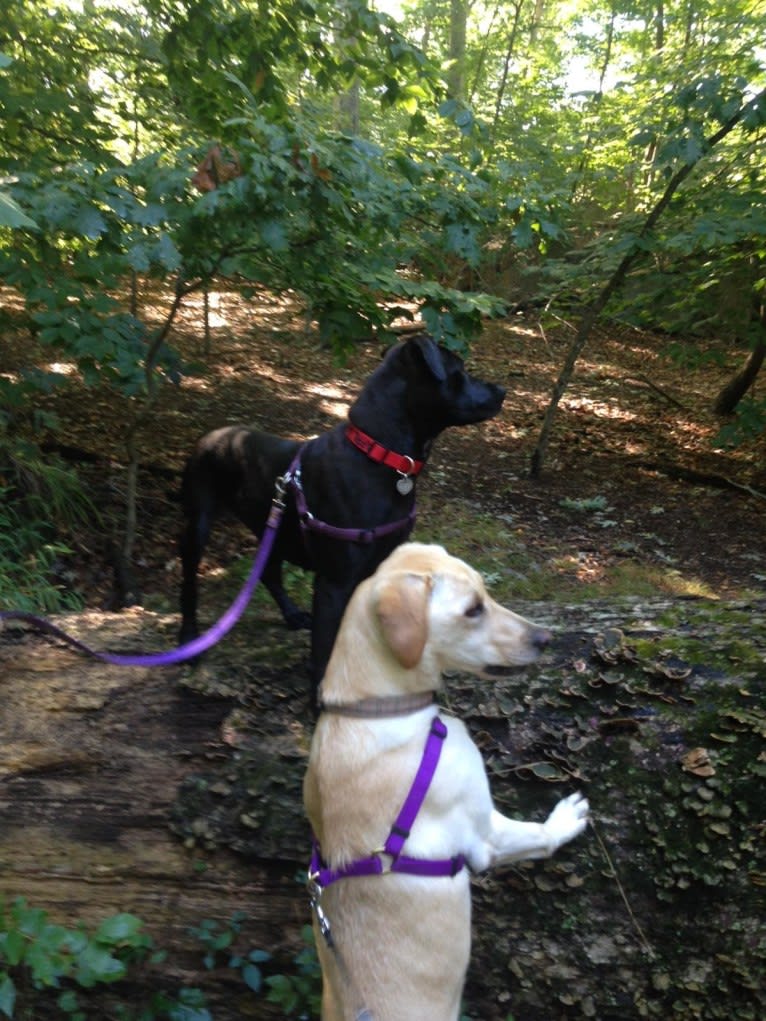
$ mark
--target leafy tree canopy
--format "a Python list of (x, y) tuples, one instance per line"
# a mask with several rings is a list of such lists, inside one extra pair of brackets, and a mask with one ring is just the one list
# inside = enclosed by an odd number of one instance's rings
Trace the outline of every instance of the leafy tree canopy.
[[(0, 37), (0, 279), (23, 294), (39, 339), (65, 349), (90, 379), (106, 377), (132, 394), (151, 393), (156, 371), (173, 379), (181, 368), (166, 344), (180, 300), (216, 275), (300, 292), (324, 339), (340, 348), (391, 320), (380, 300), (418, 306), (436, 336), (458, 348), (501, 303), (486, 295), (503, 266), (536, 273), (547, 298), (586, 299), (636, 241), (640, 225), (680, 166), (695, 167), (652, 230), (641, 234), (642, 252), (607, 310), (648, 325), (748, 338), (751, 302), (710, 301), (737, 286), (757, 296), (763, 288), (764, 52), (758, 0), (609, 0), (516, 0), (512, 4), (408, 0), (393, 18), (361, 0), (276, 0), (135, 0), (7, 0)], [(137, 307), (124, 302), (126, 282), (133, 274), (166, 280), (176, 297), (160, 330), (150, 330)], [(192, 186), (192, 168), (214, 141), (236, 154), (240, 174), (203, 195)], [(713, 146), (717, 131), (734, 117), (738, 128)]]

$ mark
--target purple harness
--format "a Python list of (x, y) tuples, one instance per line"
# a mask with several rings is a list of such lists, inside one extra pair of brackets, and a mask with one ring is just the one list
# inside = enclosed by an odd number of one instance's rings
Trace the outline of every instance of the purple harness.
[(362, 544), (368, 544), (380, 538), (412, 527), (416, 518), (416, 511), (414, 506), (406, 518), (371, 528), (344, 528), (332, 525), (314, 517), (308, 507), (302, 484), (300, 460), (304, 447), (301, 447), (287, 472), (288, 483), (293, 492), (300, 525), (304, 533), (312, 531), (330, 538)]
[[(396, 872), (428, 877), (454, 877), (467, 865), (466, 855), (460, 854), (448, 859), (423, 859), (408, 857), (401, 854), (402, 850), (425, 798), (434, 775), (448, 731), (446, 726), (437, 715), (433, 720), (418, 770), (408, 795), (381, 851), (356, 860), (341, 868), (332, 869), (323, 864), (319, 842), (314, 838), (308, 877), (312, 900), (317, 903), (323, 889), (340, 879)], [(382, 855), (390, 859), (390, 863), (383, 860)]]

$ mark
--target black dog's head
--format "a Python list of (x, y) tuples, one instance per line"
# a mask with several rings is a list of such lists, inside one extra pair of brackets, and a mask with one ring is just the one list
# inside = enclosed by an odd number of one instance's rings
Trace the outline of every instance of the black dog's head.
[(418, 335), (394, 349), (389, 357), (399, 359), (405, 368), (408, 381), (407, 400), (410, 407), (419, 417), (426, 416), (436, 431), (449, 426), (477, 423), (493, 417), (500, 411), (505, 395), (505, 389), (501, 386), (478, 379), (467, 372), (463, 361), (457, 354), (437, 345), (429, 335)]
[(476, 423), (489, 419), (499, 412), (505, 396), (504, 387), (477, 379), (468, 373), (462, 360), (458, 355), (436, 344), (430, 336), (423, 334), (393, 346), (366, 382), (351, 410), (350, 417), (354, 424), (394, 450), (412, 452), (417, 458), (426, 454), (433, 439), (447, 427)]

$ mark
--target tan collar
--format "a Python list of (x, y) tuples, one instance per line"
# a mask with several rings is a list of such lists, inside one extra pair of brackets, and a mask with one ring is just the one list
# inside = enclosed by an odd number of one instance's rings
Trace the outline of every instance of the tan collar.
[(320, 700), (319, 711), (343, 716), (363, 718), (386, 717), (393, 717), (407, 715), (416, 712), (434, 703), (436, 692), (432, 690), (410, 694), (364, 698), (354, 702), (344, 703), (328, 703)]

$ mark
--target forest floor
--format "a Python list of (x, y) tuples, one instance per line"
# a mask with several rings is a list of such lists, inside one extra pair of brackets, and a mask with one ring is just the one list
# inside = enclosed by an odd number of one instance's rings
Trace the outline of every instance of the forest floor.
[[(482, 426), (449, 430), (439, 438), (419, 487), (420, 513), (415, 538), (458, 543), (457, 554), (482, 553), (479, 535), (461, 542), (466, 520), (477, 510), (500, 522), (509, 537), (506, 564), (498, 564), (501, 596), (553, 600), (661, 593), (723, 597), (763, 590), (766, 579), (766, 547), (762, 525), (766, 492), (766, 438), (729, 451), (714, 444), (723, 423), (712, 414), (713, 399), (745, 355), (683, 367), (669, 357), (670, 339), (612, 324), (601, 325), (589, 342), (560, 405), (541, 479), (529, 478), (529, 464), (552, 388), (574, 331), (562, 320), (543, 329), (536, 320), (517, 317), (488, 324), (468, 359), (472, 372), (508, 387), (501, 415)], [(201, 296), (188, 301), (171, 341), (198, 371), (165, 388), (147, 426), (139, 434), (141, 457), (136, 555), (140, 589), (156, 608), (174, 609), (178, 576), (174, 547), (181, 520), (176, 495), (180, 470), (197, 437), (210, 428), (239, 421), (296, 438), (311, 436), (343, 419), (361, 384), (380, 359), (380, 343), (359, 342), (343, 365), (319, 345), (290, 301), (244, 302), (235, 291), (211, 294), (210, 354), (202, 356), (203, 317)], [(59, 419), (49, 445), (87, 452), (92, 461), (77, 464), (104, 521), (81, 531), (73, 581), (89, 606), (108, 605), (112, 583), (110, 552), (123, 530), (125, 434), (131, 402), (105, 388), (94, 391), (71, 378), (71, 385), (43, 400)], [(249, 536), (230, 531), (215, 538), (205, 571), (253, 548)], [(3, 343), (1, 371), (15, 371), (30, 360), (29, 338), (20, 334)], [(712, 347), (672, 340), (679, 352), (713, 354)], [(445, 504), (454, 507), (462, 529), (446, 529)]]

